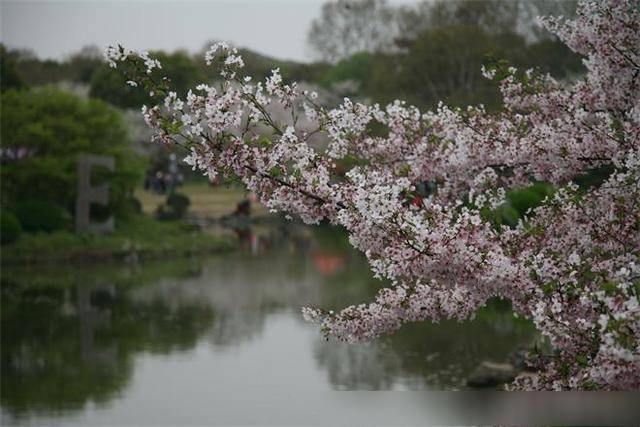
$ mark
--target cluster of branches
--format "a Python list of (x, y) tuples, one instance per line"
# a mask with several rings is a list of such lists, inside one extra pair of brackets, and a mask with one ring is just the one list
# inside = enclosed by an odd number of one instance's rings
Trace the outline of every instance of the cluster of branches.
[[(483, 69), (484, 76), (498, 83), (505, 108), (489, 114), (484, 107), (451, 108), (442, 104), (426, 114), (400, 100), (383, 107), (345, 100), (340, 106), (330, 110), (316, 103), (317, 94), (301, 90), (296, 83), (287, 84), (276, 69), (263, 83), (243, 74), (244, 62), (237, 50), (217, 42), (205, 55), (207, 63), (220, 66), (221, 85), (201, 84), (182, 98), (158, 74), (159, 64), (147, 55), (119, 47), (108, 48), (111, 66), (121, 68), (132, 86), (146, 88), (155, 104), (142, 110), (157, 142), (182, 145), (190, 152), (185, 161), (211, 178), (221, 175), (239, 180), (271, 209), (292, 213), (311, 225), (324, 220), (345, 227), (351, 243), (365, 253), (375, 274), (392, 282), (372, 302), (348, 307), (336, 313), (308, 307), (302, 311), (307, 320), (319, 323), (325, 335), (351, 342), (373, 339), (408, 322), (447, 318), (468, 319), (493, 296), (510, 300), (516, 315), (531, 319), (552, 344), (554, 353), (533, 355), (531, 362), (539, 374), (520, 379), (512, 386), (529, 389), (632, 389), (640, 387), (640, 92), (640, 2), (636, 0), (582, 1), (575, 20), (547, 19), (544, 24), (577, 53), (586, 57), (587, 75), (574, 83), (563, 83), (532, 70), (521, 72), (500, 62)], [(546, 181), (556, 190), (511, 227), (492, 222), (492, 213), (504, 203), (507, 190)], [(606, 171), (595, 185), (579, 186), (580, 177), (595, 169)], [(316, 151), (310, 141), (320, 134), (329, 141), (326, 150)], [(346, 174), (340, 174), (336, 164), (346, 159), (356, 159)], [(277, 120), (269, 111), (276, 104), (290, 114)]]

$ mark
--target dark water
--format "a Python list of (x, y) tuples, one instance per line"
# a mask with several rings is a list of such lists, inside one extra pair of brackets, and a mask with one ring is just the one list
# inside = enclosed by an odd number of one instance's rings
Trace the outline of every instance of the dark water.
[(299, 307), (309, 304), (335, 309), (371, 299), (381, 284), (372, 279), (363, 257), (349, 249), (343, 236), (331, 229), (275, 228), (240, 233), (242, 251), (200, 259), (180, 259), (134, 265), (58, 266), (31, 268), (5, 268), (2, 272), (2, 380), (1, 408), (2, 424), (86, 425), (175, 424), (200, 423), (267, 422), (270, 413), (298, 396), (333, 390), (450, 390), (464, 387), (465, 377), (484, 359), (503, 361), (512, 350), (531, 342), (535, 335), (529, 325), (515, 320), (507, 309), (496, 307), (484, 311), (472, 322), (411, 325), (396, 335), (365, 346), (323, 341), (316, 327), (303, 322)]

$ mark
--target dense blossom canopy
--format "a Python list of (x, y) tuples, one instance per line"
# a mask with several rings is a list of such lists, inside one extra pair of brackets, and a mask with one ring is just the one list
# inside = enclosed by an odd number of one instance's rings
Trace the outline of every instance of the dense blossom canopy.
[[(522, 73), (497, 63), (481, 71), (499, 85), (504, 99), (504, 110), (490, 115), (480, 105), (456, 110), (441, 104), (437, 110), (423, 113), (399, 100), (385, 107), (345, 101), (330, 111), (316, 103), (316, 96), (282, 80), (277, 70), (263, 83), (241, 75), (243, 63), (236, 50), (220, 42), (207, 51), (207, 63), (220, 64), (222, 81), (215, 87), (202, 84), (183, 99), (169, 89), (168, 81), (154, 78), (160, 64), (145, 55), (114, 46), (106, 53), (112, 65), (122, 67), (133, 83), (144, 87), (160, 100), (157, 106), (143, 109), (145, 120), (155, 132), (155, 141), (185, 145), (190, 152), (185, 161), (212, 178), (220, 174), (237, 178), (271, 209), (291, 213), (312, 224), (324, 220), (346, 227), (352, 244), (365, 253), (375, 274), (392, 282), (372, 302), (346, 308), (336, 313), (305, 307), (304, 317), (320, 324), (325, 334), (350, 342), (371, 340), (408, 322), (446, 318), (468, 319), (493, 296), (510, 300), (516, 315), (531, 319), (552, 345), (553, 353), (537, 356), (538, 375), (520, 378), (511, 387), (531, 389), (632, 389), (640, 387), (640, 76), (640, 2), (636, 0), (581, 2), (576, 19), (546, 18), (541, 21), (573, 50), (585, 57), (586, 77), (574, 83), (563, 83), (530, 70)], [(528, 186), (535, 182), (548, 182), (556, 190), (513, 227), (492, 223), (490, 212), (504, 203), (506, 190)], [(597, 170), (604, 177), (597, 185), (577, 185), (580, 177)], [(289, 120), (275, 120), (269, 110), (276, 104), (290, 113)], [(325, 150), (317, 150), (308, 141), (322, 134), (329, 143)], [(340, 175), (336, 164), (348, 158), (354, 166)]]

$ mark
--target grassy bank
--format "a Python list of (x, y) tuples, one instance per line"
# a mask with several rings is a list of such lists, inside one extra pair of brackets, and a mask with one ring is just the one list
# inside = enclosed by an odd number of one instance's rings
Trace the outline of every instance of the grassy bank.
[(145, 216), (136, 216), (125, 222), (117, 223), (118, 230), (111, 234), (75, 234), (66, 230), (49, 233), (23, 234), (16, 242), (2, 246), (2, 264), (50, 262), (59, 262), (63, 261), (80, 262), (128, 259), (126, 258), (149, 259), (182, 256), (192, 254), (208, 253), (229, 250), (234, 246), (231, 240), (204, 233), (190, 225), (179, 222), (161, 222)]

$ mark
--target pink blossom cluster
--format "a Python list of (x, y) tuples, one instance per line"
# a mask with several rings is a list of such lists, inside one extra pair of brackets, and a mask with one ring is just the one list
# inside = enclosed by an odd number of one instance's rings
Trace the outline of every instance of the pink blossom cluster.
[[(640, 2), (636, 0), (583, 1), (574, 20), (542, 19), (543, 23), (575, 51), (584, 56), (587, 73), (582, 80), (571, 83), (555, 81), (551, 76), (494, 65), (481, 71), (498, 83), (504, 99), (504, 110), (489, 115), (481, 105), (461, 109), (440, 105), (437, 110), (423, 113), (399, 100), (384, 107), (345, 100), (338, 108), (329, 109), (317, 104), (315, 94), (301, 91), (296, 84), (285, 84), (277, 69), (263, 84), (239, 75), (244, 64), (236, 50), (218, 43), (207, 52), (207, 63), (220, 67), (221, 81), (217, 86), (200, 85), (181, 99), (176, 93), (157, 88), (146, 73), (160, 66), (144, 55), (112, 47), (108, 53), (113, 64), (130, 63), (142, 76), (133, 82), (144, 86), (159, 104), (143, 110), (146, 122), (155, 132), (154, 140), (183, 145), (190, 151), (185, 161), (211, 178), (220, 174), (238, 179), (271, 209), (294, 214), (310, 225), (326, 219), (347, 229), (351, 244), (365, 253), (376, 276), (392, 282), (370, 303), (347, 307), (336, 314), (315, 308), (303, 308), (304, 318), (320, 324), (324, 334), (349, 342), (366, 341), (396, 330), (407, 322), (448, 318), (468, 319), (493, 296), (511, 300), (515, 314), (532, 320), (555, 350), (536, 359), (540, 374), (518, 380), (511, 387), (531, 389), (640, 389), (640, 68)], [(542, 181), (554, 185), (555, 192), (511, 227), (493, 224), (486, 214), (504, 203), (506, 191)], [(606, 171), (602, 184), (578, 187), (576, 179), (595, 170)], [(290, 112), (288, 119), (276, 121), (269, 111), (276, 104)], [(319, 134), (327, 140), (327, 148), (319, 151), (308, 141)], [(355, 165), (342, 175), (337, 165), (347, 158)], [(299, 120), (303, 116), (315, 126), (301, 130)]]

